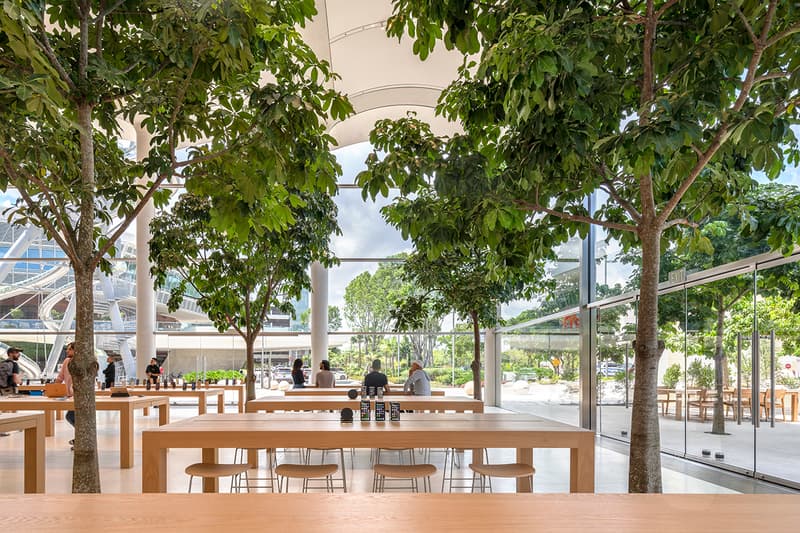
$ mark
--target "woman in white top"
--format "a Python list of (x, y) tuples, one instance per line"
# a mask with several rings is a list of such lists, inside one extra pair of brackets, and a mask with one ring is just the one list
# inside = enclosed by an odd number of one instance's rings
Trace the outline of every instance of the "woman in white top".
[(330, 370), (330, 364), (328, 360), (322, 360), (320, 364), (320, 369), (316, 377), (316, 383), (318, 387), (323, 388), (331, 388), (335, 386), (335, 376)]

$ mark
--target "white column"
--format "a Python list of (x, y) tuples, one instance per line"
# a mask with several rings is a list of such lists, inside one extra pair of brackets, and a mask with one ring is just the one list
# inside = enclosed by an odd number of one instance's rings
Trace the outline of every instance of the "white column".
[(500, 402), (501, 364), (500, 334), (496, 333), (496, 329), (487, 329), (484, 336), (485, 348), (485, 377), (484, 404), (488, 406), (498, 406)]
[[(154, 216), (155, 209), (151, 199), (144, 207), (137, 217), (136, 222), (136, 365), (136, 377), (142, 379), (145, 375), (145, 370), (150, 358), (155, 356), (155, 296), (153, 279), (150, 275), (149, 244), (151, 237), (149, 224)], [(143, 160), (148, 154), (150, 147), (151, 136), (140, 124), (136, 124), (137, 160)]]
[(317, 261), (311, 264), (311, 325), (311, 363), (312, 375), (311, 382), (316, 384), (316, 377), (321, 360), (327, 359), (328, 349), (328, 270)]

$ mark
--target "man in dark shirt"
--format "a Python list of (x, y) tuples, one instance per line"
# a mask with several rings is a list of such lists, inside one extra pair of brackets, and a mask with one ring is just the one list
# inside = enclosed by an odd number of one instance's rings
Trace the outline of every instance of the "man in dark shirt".
[(159, 381), (161, 372), (156, 358), (151, 358), (150, 363), (146, 368), (146, 374), (149, 381), (154, 384)]
[(380, 359), (375, 359), (372, 363), (370, 372), (364, 377), (364, 384), (367, 388), (374, 387), (383, 387), (385, 393), (389, 391), (387, 376), (380, 371), (381, 367), (381, 363)]
[(114, 386), (116, 370), (115, 366), (115, 361), (113, 356), (109, 355), (107, 358), (107, 367), (104, 369), (105, 383), (106, 388), (110, 388)]
[(20, 375), (20, 371), (18, 361), (21, 352), (18, 348), (10, 347), (7, 350), (7, 359), (1, 362), (0, 363), (5, 366), (2, 373), (6, 383), (0, 383), (0, 395), (16, 394), (16, 387), (20, 384), (22, 380)]

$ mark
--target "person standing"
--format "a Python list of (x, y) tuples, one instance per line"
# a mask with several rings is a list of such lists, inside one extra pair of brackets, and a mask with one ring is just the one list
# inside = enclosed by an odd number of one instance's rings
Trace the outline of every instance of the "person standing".
[(404, 384), (404, 392), (418, 396), (431, 396), (431, 380), (423, 368), (423, 362), (419, 360), (414, 360), (409, 370), (409, 376)]
[(21, 379), (19, 366), (18, 362), (21, 352), (18, 348), (10, 347), (7, 350), (7, 357), (4, 361), (0, 362), (0, 396), (3, 395), (15, 394), (17, 391), (17, 386), (21, 384)]
[(389, 391), (388, 380), (387, 376), (381, 372), (381, 363), (380, 359), (375, 359), (372, 363), (370, 372), (365, 376), (363, 385), (367, 387), (368, 391), (373, 386), (377, 392), (377, 387), (383, 387), (385, 393)]
[(293, 381), (293, 388), (296, 389), (305, 387), (305, 377), (302, 369), (303, 365), (303, 361), (300, 357), (293, 362), (293, 366), (291, 374)]
[(105, 385), (106, 388), (110, 388), (114, 386), (115, 380), (116, 368), (115, 361), (113, 356), (109, 355), (107, 358), (107, 367), (104, 369)]
[[(66, 386), (68, 398), (73, 396), (72, 378), (70, 373), (69, 366), (74, 356), (74, 342), (70, 342), (66, 347), (66, 357), (62, 364), (61, 368), (55, 380), (58, 383), (64, 383)], [(75, 427), (75, 411), (71, 410), (66, 412), (65, 418), (68, 423), (74, 427)], [(74, 438), (69, 441), (70, 446), (74, 446)]]
[(157, 383), (160, 378), (161, 370), (157, 360), (154, 356), (150, 361), (150, 364), (146, 367), (146, 371), (147, 379), (153, 384)]
[(320, 364), (320, 370), (316, 377), (316, 383), (318, 387), (323, 388), (331, 388), (335, 386), (335, 375), (331, 372), (330, 368), (330, 364), (328, 360), (322, 360)]

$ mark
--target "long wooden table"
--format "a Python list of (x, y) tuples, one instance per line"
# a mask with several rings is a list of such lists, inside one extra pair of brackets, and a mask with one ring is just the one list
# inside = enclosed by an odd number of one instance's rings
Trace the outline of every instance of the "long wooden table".
[[(213, 463), (218, 461), (218, 450), (222, 448), (291, 448), (295, 447), (346, 448), (405, 447), (414, 448), (439, 447), (465, 448), (517, 448), (517, 462), (532, 464), (534, 448), (570, 448), (570, 492), (594, 492), (595, 433), (591, 431), (530, 415), (508, 414), (437, 414), (403, 413), (400, 422), (362, 422), (342, 423), (335, 413), (305, 413), (259, 414), (243, 414), (204, 415), (142, 432), (142, 492), (167, 492), (167, 449), (172, 448), (202, 448), (203, 462)], [(204, 478), (204, 492), (217, 492), (218, 484), (215, 478)], [(527, 480), (519, 480), (517, 486), (518, 492), (529, 492), (531, 488)]]
[(45, 422), (43, 414), (0, 414), (0, 432), (24, 431), (24, 493), (45, 493)]
[(676, 531), (683, 533), (742, 532), (756, 531), (789, 533), (796, 530), (800, 519), (799, 497), (792, 495), (762, 494), (733, 495), (677, 494), (540, 494), (531, 495), (486, 494), (189, 494), (71, 494), (67, 495), (2, 495), (0, 501), (9, 522), (22, 531), (50, 531), (61, 533), (67, 529), (89, 532), (104, 532), (112, 528), (116, 532), (171, 532), (179, 529), (196, 533), (226, 531), (261, 531), (267, 527), (275, 531), (350, 533), (355, 525), (347, 517), (378, 521), (381, 527), (399, 533), (426, 531), (456, 533), (483, 531), (521, 532), (630, 533)]
[[(289, 389), (283, 392), (285, 396), (315, 396), (319, 395), (328, 396), (337, 396), (341, 395), (346, 396), (349, 390), (356, 389), (360, 396), (361, 387), (337, 387), (331, 388), (309, 387), (298, 389)], [(390, 396), (405, 395), (401, 385), (397, 389), (393, 388), (386, 392), (384, 396)], [(433, 389), (430, 396), (445, 396), (445, 391), (440, 389)]]
[[(321, 396), (298, 396), (266, 396), (247, 402), (246, 409), (248, 413), (262, 412), (290, 411), (337, 410), (347, 407), (352, 408), (357, 418), (361, 403), (359, 399), (352, 400), (346, 397), (319, 395)], [(401, 410), (445, 411), (483, 413), (484, 408), (483, 402), (464, 396), (432, 397), (399, 395), (383, 398), (387, 405), (387, 418), (389, 410), (388, 402), (399, 402)], [(376, 399), (370, 400), (374, 412), (374, 401), (381, 401)]]
[[(227, 392), (228, 390), (237, 392), (238, 412), (243, 414), (245, 411), (246, 389), (246, 384), (211, 384), (207, 385), (204, 385), (205, 388), (220, 389)], [(222, 399), (224, 403), (224, 394)]]
[[(120, 468), (132, 468), (134, 464), (134, 410), (159, 406), (163, 406), (159, 411), (159, 425), (169, 424), (169, 399), (165, 396), (134, 396), (124, 398), (96, 397), (95, 402), (96, 411), (118, 411), (120, 427)], [(72, 398), (58, 398), (15, 396), (1, 396), (0, 401), (0, 411), (43, 411), (45, 418), (45, 436), (51, 436), (55, 434), (55, 418), (54, 413), (57, 411), (74, 410), (74, 403)]]
[[(196, 398), (198, 402), (198, 415), (206, 414), (208, 410), (208, 403), (210, 398), (217, 398), (217, 413), (224, 413), (224, 391), (220, 389), (202, 389), (190, 390), (192, 389), (183, 390), (180, 388), (173, 389), (169, 388), (160, 388), (158, 391), (153, 388), (149, 390), (141, 387), (127, 387), (128, 392), (132, 395), (149, 397), (160, 396), (165, 396), (171, 398)], [(99, 390), (95, 392), (97, 396), (110, 396), (111, 391), (107, 390)]]

